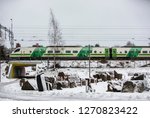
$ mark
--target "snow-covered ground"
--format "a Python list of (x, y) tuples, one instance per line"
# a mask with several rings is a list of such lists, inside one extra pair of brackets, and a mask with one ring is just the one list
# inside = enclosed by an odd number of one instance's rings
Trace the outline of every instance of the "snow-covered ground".
[[(18, 100), (16, 101), (25, 100), (36, 100), (46, 101), (53, 100), (61, 100), (65, 101), (72, 100), (94, 100), (98, 101), (105, 100), (150, 100), (150, 91), (145, 91), (141, 93), (134, 92), (134, 93), (111, 92), (107, 92), (107, 87), (108, 83), (106, 82), (102, 82), (94, 83), (93, 82), (92, 87), (95, 91), (96, 92), (90, 92), (86, 93), (86, 87), (84, 86), (80, 86), (73, 88), (64, 88), (61, 90), (57, 90), (55, 89), (51, 91), (38, 92), (35, 79), (32, 79), (28, 80), (36, 89), (37, 90), (31, 91), (29, 91), (21, 90), (18, 79), (7, 79), (4, 73), (5, 72), (5, 68), (7, 64), (3, 63), (2, 66), (2, 79), (0, 85), (0, 100)], [(105, 72), (116, 71), (119, 73), (123, 74), (123, 80), (129, 80), (134, 73), (140, 73), (145, 75), (145, 79), (148, 80), (146, 84), (148, 84), (145, 86), (150, 86), (150, 83), (148, 83), (150, 79), (150, 67), (141, 67), (141, 65), (144, 65), (149, 62), (135, 62), (137, 63), (130, 62), (130, 64), (125, 62), (124, 66), (128, 66), (123, 68), (118, 67), (112, 68), (108, 67), (108, 62), (107, 64), (103, 64), (95, 62), (92, 62), (91, 65), (94, 68), (91, 68), (91, 75), (92, 75), (98, 72)], [(84, 68), (84, 65), (88, 67), (88, 63), (84, 62), (79, 62), (82, 68), (72, 68), (68, 67), (72, 64), (74, 66), (80, 66), (75, 62), (71, 62), (65, 63), (67, 62), (61, 62), (61, 66), (65, 66), (65, 65), (69, 68), (61, 68), (56, 71), (62, 72), (62, 71), (66, 74), (75, 74), (79, 76), (79, 77), (83, 79), (88, 78), (89, 74), (88, 73), (88, 68)], [(113, 61), (112, 63), (111, 61), (111, 66), (120, 66), (117, 62)], [(30, 71), (32, 69), (27, 69), (29, 74), (32, 75), (36, 72)], [(40, 64), (43, 65), (45, 68), (45, 64)], [(48, 70), (47, 73), (49, 73)]]

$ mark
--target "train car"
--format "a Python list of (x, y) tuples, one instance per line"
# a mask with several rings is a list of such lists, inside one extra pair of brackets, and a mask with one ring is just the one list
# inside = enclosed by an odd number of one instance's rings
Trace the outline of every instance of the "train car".
[(54, 57), (60, 59), (80, 59), (78, 60), (83, 59), (88, 59), (89, 56), (94, 59), (105, 58), (107, 57), (108, 59), (109, 55), (109, 50), (108, 48), (92, 47), (87, 47), (89, 46), (84, 47), (78, 46), (60, 46), (56, 47), (48, 47), (46, 51), (43, 55), (42, 57), (45, 58), (53, 59)]
[(146, 47), (145, 45), (145, 47), (141, 46), (135, 46), (133, 47), (126, 47), (112, 48), (112, 58), (115, 59), (150, 59), (150, 47)]
[(63, 60), (72, 59), (88, 59), (89, 55), (92, 59), (109, 58), (110, 53), (109, 48), (96, 47), (92, 47), (72, 46), (61, 46), (53, 47), (55, 46), (51, 46), (49, 47), (34, 47), (24, 48), (20, 47), (16, 49), (10, 54), (10, 58), (21, 59), (48, 59), (46, 58), (53, 59), (55, 57), (57, 59), (65, 59)]
[(42, 57), (46, 50), (46, 48), (44, 47), (18, 47), (20, 48), (16, 48), (10, 55), (10, 58), (15, 59), (13, 58), (18, 59), (30, 59), (28, 58), (33, 59), (38, 59)]

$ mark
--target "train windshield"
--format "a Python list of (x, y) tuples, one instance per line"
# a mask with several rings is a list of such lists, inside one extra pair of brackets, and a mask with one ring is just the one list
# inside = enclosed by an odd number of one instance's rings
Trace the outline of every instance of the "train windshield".
[(14, 53), (17, 52), (21, 51), (20, 50), (20, 48), (16, 48), (18, 49), (14, 50)]

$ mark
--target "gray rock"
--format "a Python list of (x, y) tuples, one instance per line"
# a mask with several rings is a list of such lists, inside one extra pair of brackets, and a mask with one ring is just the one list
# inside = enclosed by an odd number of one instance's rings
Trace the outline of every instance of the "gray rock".
[(122, 92), (134, 92), (134, 90), (136, 85), (131, 81), (126, 81), (123, 85)]
[(107, 86), (107, 92), (121, 92), (122, 86), (121, 87), (121, 82), (109, 82)]
[(62, 81), (61, 84), (62, 84), (62, 88), (69, 88), (69, 86), (68, 81)]
[(27, 81), (23, 83), (23, 85), (21, 89), (24, 90), (35, 90), (31, 84)]
[(71, 82), (69, 83), (70, 87), (71, 88), (75, 88), (76, 87), (76, 83), (75, 82)]
[(57, 85), (56, 89), (58, 90), (62, 90), (62, 84), (59, 82), (56, 83)]
[(114, 78), (121, 79), (122, 79), (122, 74), (116, 73), (118, 72), (114, 71)]
[(131, 79), (132, 80), (144, 80), (144, 74), (137, 76), (134, 75)]
[(144, 83), (140, 81), (138, 81), (134, 84), (136, 84), (135, 91), (136, 92), (142, 93), (145, 89)]

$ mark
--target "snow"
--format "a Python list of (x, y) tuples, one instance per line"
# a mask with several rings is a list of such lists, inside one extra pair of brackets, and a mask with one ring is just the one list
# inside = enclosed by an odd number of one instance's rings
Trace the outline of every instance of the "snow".
[[(108, 82), (100, 82), (91, 84), (92, 88), (96, 91), (86, 93), (86, 87), (84, 86), (80, 86), (73, 88), (64, 88), (61, 90), (57, 90), (55, 89), (51, 91), (38, 92), (37, 87), (35, 79), (27, 79), (36, 90), (32, 91), (21, 90), (18, 79), (7, 79), (6, 75), (5, 74), (5, 67), (8, 65), (5, 63), (2, 64), (2, 80), (0, 84), (0, 100), (4, 101), (5, 100), (18, 100), (16, 101), (25, 100), (34, 101), (38, 100), (43, 101), (64, 100), (62, 101), (75, 100), (88, 100), (101, 101), (108, 100), (113, 101), (120, 100), (118, 101), (127, 100), (150, 100), (150, 93), (149, 89), (148, 90), (141, 93), (134, 92), (134, 93), (111, 92), (107, 92), (107, 88)], [(119, 73), (123, 74), (123, 81), (130, 80), (133, 74), (136, 73), (145, 74), (145, 79), (144, 84), (147, 88), (150, 88), (150, 67), (142, 67), (140, 66), (146, 64), (146, 62), (141, 62), (139, 61), (135, 63), (136, 67), (134, 67), (134, 63), (132, 62), (126, 67), (122, 68), (118, 67), (112, 68), (106, 67), (109, 62), (106, 64), (98, 63), (93, 61), (91, 65), (91, 75), (92, 75), (98, 72), (113, 72), (114, 70)], [(63, 72), (68, 75), (76, 76), (82, 79), (88, 78), (89, 74), (88, 72), (89, 68), (85, 68), (87, 62), (82, 61), (77, 63), (78, 62), (71, 62), (71, 61), (67, 63), (65, 62), (61, 62), (61, 66), (65, 66), (69, 67), (69, 68), (63, 68), (57, 69), (57, 72)], [(34, 71), (30, 68), (26, 68), (29, 75), (35, 75), (36, 72)], [(56, 73), (52, 73), (51, 71), (46, 71), (44, 76), (56, 75)], [(111, 66), (121, 66), (117, 64), (120, 62), (117, 62), (113, 61)], [(40, 67), (44, 69), (46, 65), (44, 61), (42, 64), (38, 65)], [(75, 67), (79, 65), (83, 68), (75, 68)], [(114, 80), (110, 82), (117, 82), (117, 80)], [(119, 88), (116, 89), (121, 89), (120, 86), (115, 86)], [(70, 65), (74, 66), (74, 68), (71, 68), (70, 67)]]

